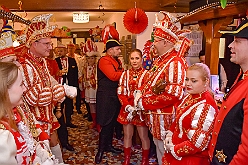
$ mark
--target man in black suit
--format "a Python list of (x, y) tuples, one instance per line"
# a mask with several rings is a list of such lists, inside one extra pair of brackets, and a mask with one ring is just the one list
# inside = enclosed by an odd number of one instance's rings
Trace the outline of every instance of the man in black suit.
[[(61, 73), (61, 81), (60, 83), (66, 84), (70, 86), (73, 86), (78, 88), (78, 68), (75, 59), (70, 57), (66, 57), (66, 48), (64, 45), (60, 45), (54, 49), (58, 57), (55, 59), (57, 63)], [(71, 114), (72, 116), (74, 106), (73, 105), (73, 99), (66, 97), (65, 101), (61, 104), (62, 113), (62, 117), (58, 119), (59, 122), (61, 126), (60, 128), (65, 127), (65, 129), (67, 125), (67, 127), (76, 128), (77, 126), (71, 123)], [(68, 131), (64, 129), (58, 129), (58, 134), (62, 147), (63, 147), (71, 151), (73, 151), (74, 150), (72, 146), (68, 144)], [(65, 116), (66, 122), (64, 122), (64, 114)], [(65, 111), (63, 112), (64, 107), (65, 107)]]

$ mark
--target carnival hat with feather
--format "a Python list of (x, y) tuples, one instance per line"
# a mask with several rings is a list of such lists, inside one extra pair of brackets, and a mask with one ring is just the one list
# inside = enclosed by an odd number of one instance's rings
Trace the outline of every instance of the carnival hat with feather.
[(24, 34), (18, 37), (17, 40), (20, 41), (25, 44), (28, 48), (31, 46), (32, 42), (36, 41), (43, 38), (51, 37), (55, 28), (58, 26), (56, 25), (49, 25), (49, 21), (53, 14), (41, 14), (31, 19), (31, 24), (27, 26), (24, 32)]
[(99, 57), (100, 55), (99, 51), (98, 53), (98, 48), (96, 44), (90, 39), (87, 39), (86, 43), (83, 45), (82, 50), (84, 54), (85, 52), (86, 56), (87, 57)]
[(187, 51), (192, 44), (192, 43), (187, 37), (186, 39), (186, 35), (191, 33), (191, 31), (187, 29), (181, 29), (181, 25), (180, 22), (177, 22), (177, 18), (170, 13), (169, 12), (161, 11), (155, 15), (156, 18), (154, 26), (155, 30), (154, 31), (154, 36), (167, 41), (174, 44), (175, 50), (180, 53), (177, 54), (182, 55), (184, 55), (185, 51)]

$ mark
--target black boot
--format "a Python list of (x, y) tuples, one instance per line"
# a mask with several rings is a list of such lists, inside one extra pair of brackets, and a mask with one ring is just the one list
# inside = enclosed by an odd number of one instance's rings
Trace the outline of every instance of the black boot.
[(115, 148), (111, 145), (108, 145), (105, 150), (107, 152), (118, 153), (116, 154), (122, 153), (122, 150), (117, 148)]
[(105, 150), (107, 152), (117, 153), (121, 153), (123, 151), (121, 149), (115, 148), (112, 146), (113, 135), (114, 129), (110, 130), (109, 131), (108, 133), (109, 133), (107, 138), (106, 141), (107, 139), (106, 144), (107, 142)]
[(106, 136), (101, 134), (101, 133), (100, 131), (99, 140), (99, 144), (98, 151), (95, 157), (95, 163), (97, 164), (101, 163), (105, 148), (105, 143), (106, 143), (105, 139), (106, 141)]
[(87, 112), (88, 116), (87, 115), (87, 120), (91, 122), (92, 120), (92, 116), (91, 115), (89, 103), (85, 102)]

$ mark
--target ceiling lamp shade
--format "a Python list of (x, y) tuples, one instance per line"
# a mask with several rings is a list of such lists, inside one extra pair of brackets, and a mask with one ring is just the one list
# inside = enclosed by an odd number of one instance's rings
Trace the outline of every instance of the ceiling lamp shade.
[(136, 8), (129, 9), (124, 16), (123, 20), (124, 26), (128, 31), (134, 34), (139, 34), (145, 30), (148, 25), (148, 18), (146, 14), (142, 9), (138, 8), (134, 7)]
[(89, 21), (89, 14), (87, 13), (73, 13), (73, 22), (76, 23), (88, 23)]

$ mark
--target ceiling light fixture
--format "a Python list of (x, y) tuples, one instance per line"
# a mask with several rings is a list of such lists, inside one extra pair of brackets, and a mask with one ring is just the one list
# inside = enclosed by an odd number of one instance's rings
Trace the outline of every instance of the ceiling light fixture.
[(80, 12), (82, 13), (73, 13), (73, 22), (76, 23), (88, 23), (89, 21), (89, 14), (87, 13)]

